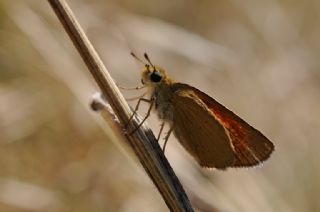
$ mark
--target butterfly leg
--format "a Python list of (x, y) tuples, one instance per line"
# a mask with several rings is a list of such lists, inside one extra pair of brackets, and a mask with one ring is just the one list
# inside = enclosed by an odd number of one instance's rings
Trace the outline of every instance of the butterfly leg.
[(134, 112), (130, 118), (128, 122), (129, 123), (132, 119), (138, 109), (140, 102), (143, 101), (150, 103), (150, 105), (146, 115), (144, 118), (134, 130), (129, 133), (132, 134), (136, 132), (146, 120), (150, 115), (154, 102), (154, 100), (152, 99), (146, 99), (142, 98), (140, 99), (139, 99), (138, 103), (134, 111)]
[(140, 98), (137, 103), (137, 105), (136, 105), (134, 110), (133, 111), (133, 112), (125, 126), (126, 127), (127, 127), (133, 118), (139, 108), (141, 101), (148, 102), (146, 103), (150, 103), (154, 100), (150, 99)]
[(119, 89), (126, 90), (138, 90), (142, 89), (146, 87), (145, 85), (134, 87), (125, 87), (117, 84), (117, 86)]
[(149, 93), (148, 91), (146, 92), (145, 92), (141, 95), (136, 97), (126, 98), (125, 97), (126, 101), (132, 101), (143, 98), (143, 97)]
[(157, 137), (157, 141), (159, 141), (161, 136), (161, 134), (164, 128), (165, 124), (165, 122), (161, 122), (163, 123), (161, 124), (159, 133)]
[(164, 139), (165, 141), (164, 140), (163, 150), (163, 154), (165, 152), (165, 148), (167, 144), (167, 142), (173, 130), (173, 126), (171, 126), (171, 127), (167, 133)]

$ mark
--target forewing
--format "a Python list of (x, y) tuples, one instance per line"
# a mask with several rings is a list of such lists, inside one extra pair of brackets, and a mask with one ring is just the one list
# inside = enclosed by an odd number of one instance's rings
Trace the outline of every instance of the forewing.
[(209, 109), (214, 115), (218, 121), (222, 124), (227, 131), (231, 140), (232, 145), (235, 152), (236, 161), (230, 166), (235, 167), (241, 167), (252, 166), (256, 165), (269, 158), (270, 154), (274, 150), (274, 146), (271, 141), (266, 138), (263, 134), (251, 126), (231, 111), (226, 108), (222, 105), (209, 96), (195, 88), (185, 84), (178, 83), (174, 86), (179, 87), (184, 87), (193, 90), (197, 97), (202, 100)]
[(173, 119), (174, 132), (179, 141), (184, 147), (198, 162), (201, 166), (206, 167), (218, 168), (222, 169), (232, 165), (235, 159), (234, 153), (227, 133), (225, 129), (206, 106), (195, 94), (191, 89), (180, 89), (175, 91), (172, 99), (172, 103), (174, 110), (174, 121)]

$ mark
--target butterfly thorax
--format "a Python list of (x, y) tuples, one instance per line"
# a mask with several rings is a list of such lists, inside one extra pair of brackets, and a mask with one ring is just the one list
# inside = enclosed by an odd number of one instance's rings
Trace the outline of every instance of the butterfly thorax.
[(152, 94), (152, 98), (154, 98), (155, 104), (155, 108), (158, 114), (158, 116), (159, 118), (169, 122), (172, 122), (173, 120), (173, 111), (172, 98), (173, 92), (171, 87), (172, 83), (170, 82), (168, 83), (162, 83), (155, 86)]

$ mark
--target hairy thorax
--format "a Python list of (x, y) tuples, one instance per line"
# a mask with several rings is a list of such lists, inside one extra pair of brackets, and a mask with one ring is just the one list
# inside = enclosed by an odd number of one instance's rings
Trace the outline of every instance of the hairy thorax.
[(157, 86), (156, 86), (154, 90), (152, 95), (154, 99), (155, 103), (155, 108), (158, 114), (158, 116), (159, 118), (168, 122), (171, 123), (173, 122), (173, 114), (172, 95), (171, 86), (167, 84), (162, 84)]

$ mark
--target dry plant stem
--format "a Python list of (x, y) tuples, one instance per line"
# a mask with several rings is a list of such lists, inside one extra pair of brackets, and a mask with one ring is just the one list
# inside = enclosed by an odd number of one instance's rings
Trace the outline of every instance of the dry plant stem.
[[(143, 124), (133, 135), (125, 134), (125, 137), (144, 168), (162, 196), (168, 207), (172, 211), (193, 211), (192, 207), (179, 181), (165, 157), (151, 130), (144, 125)], [(53, 9), (76, 47), (102, 92), (111, 106), (123, 127), (128, 122), (131, 110), (112, 79), (95, 50), (84, 33), (68, 5), (64, 0), (48, 0)], [(130, 126), (129, 126), (131, 130), (136, 128), (138, 124), (135, 118)]]

